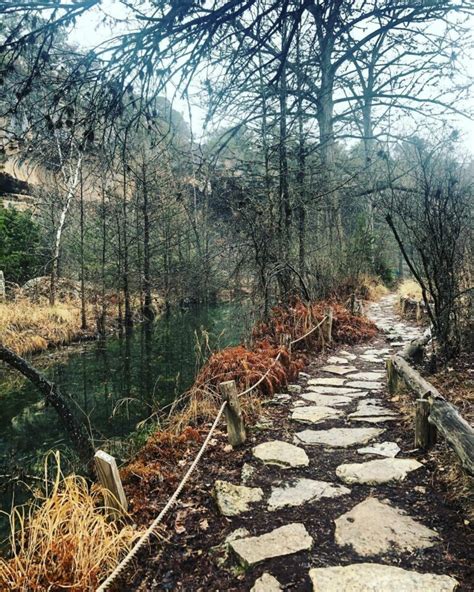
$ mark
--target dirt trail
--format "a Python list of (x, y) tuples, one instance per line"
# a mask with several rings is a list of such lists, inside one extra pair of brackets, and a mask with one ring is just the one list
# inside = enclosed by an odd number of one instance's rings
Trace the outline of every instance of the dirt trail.
[[(473, 590), (468, 529), (456, 508), (448, 504), (432, 480), (435, 468), (421, 451), (413, 449), (413, 429), (403, 419), (386, 387), (385, 358), (422, 332), (419, 328), (399, 318), (394, 309), (395, 298), (392, 294), (369, 306), (368, 314), (382, 330), (378, 338), (367, 344), (346, 347), (325, 356), (315, 356), (297, 383), (268, 403), (259, 424), (250, 432), (248, 446), (239, 452), (231, 452), (227, 466), (214, 467), (212, 456), (200, 475), (204, 482), (199, 496), (208, 495), (208, 507), (198, 510), (201, 535), (171, 536), (169, 551), (137, 571), (138, 590), (233, 590), (270, 592), (274, 590), (358, 592), (446, 592), (450, 590)], [(216, 445), (223, 447), (223, 433), (219, 434)]]

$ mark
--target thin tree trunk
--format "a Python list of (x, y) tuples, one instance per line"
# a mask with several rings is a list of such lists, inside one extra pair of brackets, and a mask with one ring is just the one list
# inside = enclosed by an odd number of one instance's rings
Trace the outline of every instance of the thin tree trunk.
[(143, 161), (142, 170), (143, 196), (143, 279), (144, 301), (143, 314), (146, 319), (153, 320), (155, 315), (153, 308), (151, 289), (150, 256), (150, 225), (149, 204), (149, 200), (147, 182), (147, 175), (145, 163)]
[(298, 207), (298, 267), (301, 280), (304, 283), (306, 272), (306, 255), (305, 251), (306, 231), (306, 193), (305, 188), (306, 158), (306, 154), (304, 132), (303, 105), (303, 95), (301, 75), (300, 35), (300, 31), (298, 30), (296, 51), (297, 67), (297, 98), (298, 143), (297, 191), (299, 200)]
[(80, 250), (81, 272), (80, 280), (81, 286), (81, 327), (83, 331), (87, 330), (86, 306), (85, 291), (85, 275), (84, 252), (84, 206), (83, 183), (82, 167), (81, 166), (80, 177)]
[(123, 168), (123, 180), (122, 223), (123, 250), (122, 271), (122, 286), (124, 297), (124, 319), (126, 331), (129, 331), (133, 326), (130, 295), (129, 278), (129, 261), (128, 228), (127, 188), (126, 164), (124, 159)]
[[(290, 256), (291, 212), (291, 208), (289, 190), (287, 140), (288, 142), (287, 117), (287, 87), (286, 64), (283, 64), (280, 77), (279, 100), (280, 117), (279, 144), (279, 239), (280, 247), (279, 251), (280, 259), (283, 269), (279, 276), (280, 282), (280, 287), (283, 297), (287, 296), (290, 289), (290, 283), (289, 270), (287, 266)], [(286, 41), (286, 25), (283, 19), (282, 24), (282, 46)]]

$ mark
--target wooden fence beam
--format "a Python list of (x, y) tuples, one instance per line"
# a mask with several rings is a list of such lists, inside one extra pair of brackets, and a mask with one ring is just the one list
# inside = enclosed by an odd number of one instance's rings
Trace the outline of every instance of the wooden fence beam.
[(94, 455), (94, 459), (98, 478), (104, 489), (104, 494), (105, 506), (110, 514), (117, 515), (121, 515), (127, 512), (128, 504), (114, 457), (102, 450), (98, 450)]
[(228, 438), (230, 444), (235, 448), (243, 444), (246, 439), (245, 427), (237, 391), (236, 381), (232, 380), (226, 382), (220, 383), (219, 387), (222, 397), (227, 403), (224, 412), (226, 417)]

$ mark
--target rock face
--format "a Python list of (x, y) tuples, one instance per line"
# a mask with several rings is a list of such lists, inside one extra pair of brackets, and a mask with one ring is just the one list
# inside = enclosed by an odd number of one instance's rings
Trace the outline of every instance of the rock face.
[(404, 480), (407, 474), (419, 468), (424, 465), (413, 459), (404, 459), (387, 458), (369, 461), (364, 463), (359, 463), (343, 464), (337, 467), (336, 474), (345, 484), (363, 484), (374, 485), (400, 481)]
[(235, 516), (250, 510), (250, 504), (260, 501), (263, 497), (263, 491), (259, 488), (252, 488), (244, 486), (235, 485), (225, 481), (217, 480), (214, 486), (214, 493), (219, 510), (225, 516)]
[(328, 430), (305, 430), (295, 434), (295, 442), (311, 445), (322, 445), (331, 447), (342, 448), (348, 447), (357, 444), (364, 444), (377, 437), (385, 431), (379, 428), (332, 428)]
[(321, 371), (330, 373), (338, 375), (345, 375), (358, 370), (353, 366), (326, 365), (321, 368)]
[(283, 441), (271, 441), (260, 444), (253, 449), (253, 453), (254, 457), (262, 461), (266, 464), (278, 466), (282, 468), (287, 468), (303, 466), (308, 466), (309, 462), (309, 459), (305, 451), (301, 448)]
[(230, 542), (230, 546), (238, 558), (240, 563), (245, 567), (249, 567), (268, 559), (293, 554), (303, 550), (309, 550), (312, 546), (313, 540), (307, 531), (304, 525), (300, 523), (291, 523), (259, 536), (245, 538)]
[(457, 581), (450, 576), (430, 574), (422, 574), (396, 567), (372, 563), (359, 563), (342, 567), (332, 567), (311, 569), (309, 573), (313, 586), (313, 591), (330, 592), (452, 592), (457, 586)]
[(323, 481), (301, 478), (293, 483), (289, 483), (280, 487), (274, 487), (271, 494), (268, 505), (268, 510), (273, 511), (284, 507), (299, 506), (305, 503), (323, 498), (332, 498), (351, 493), (349, 488)]
[(254, 586), (252, 587), (250, 592), (277, 592), (282, 590), (281, 586), (277, 579), (270, 574), (265, 572), (261, 577), (256, 580)]
[(341, 411), (333, 408), (334, 407), (314, 406), (298, 407), (292, 412), (291, 419), (301, 422), (308, 423), (318, 423), (325, 420), (339, 417), (342, 413)]
[(326, 406), (332, 407), (342, 405), (346, 405), (352, 402), (354, 400), (350, 396), (344, 395), (330, 395), (320, 394), (312, 392), (304, 393), (301, 396), (301, 397), (316, 404), (320, 406)]
[(351, 545), (356, 553), (362, 556), (373, 556), (389, 551), (396, 551), (408, 553), (414, 550), (433, 546), (436, 541), (437, 533), (414, 520), (401, 510), (392, 506), (389, 502), (381, 502), (375, 498), (369, 497), (345, 514), (335, 520), (336, 527), (335, 538), (338, 545)]
[(389, 458), (394, 458), (400, 451), (400, 447), (394, 442), (386, 441), (381, 443), (376, 443), (370, 446), (358, 449), (357, 452), (362, 455), (365, 454), (372, 454)]

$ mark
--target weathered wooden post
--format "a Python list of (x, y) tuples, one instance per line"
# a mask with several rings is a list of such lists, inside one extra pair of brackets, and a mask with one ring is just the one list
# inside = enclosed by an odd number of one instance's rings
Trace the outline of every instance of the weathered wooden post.
[(416, 400), (415, 427), (415, 447), (427, 450), (433, 446), (436, 442), (436, 429), (428, 420), (431, 405), (428, 399), (421, 398)]
[(0, 302), (4, 301), (6, 298), (6, 288), (5, 283), (4, 274), (2, 270), (0, 270)]
[(127, 512), (128, 505), (116, 463), (115, 458), (104, 451), (98, 450), (94, 456), (95, 464), (98, 478), (104, 489), (105, 506), (110, 514), (119, 515)]
[(291, 335), (286, 333), (280, 335), (280, 345), (286, 348), (289, 353), (291, 353), (291, 344), (292, 338), (291, 340)]
[(395, 394), (397, 390), (397, 375), (394, 367), (393, 362), (391, 357), (386, 359), (386, 364), (387, 382), (388, 390), (390, 394)]
[(327, 318), (326, 320), (327, 336), (327, 342), (330, 343), (332, 342), (332, 336), (333, 316), (333, 312), (332, 308), (329, 307), (326, 311), (325, 313)]
[(246, 435), (244, 422), (238, 396), (237, 387), (235, 381), (233, 380), (220, 383), (219, 387), (222, 397), (227, 403), (224, 411), (226, 418), (228, 438), (230, 444), (235, 448), (243, 444), (246, 439)]
[(419, 322), (420, 322), (422, 314), (421, 313), (421, 303), (422, 302), (418, 301), (416, 303), (416, 321)]

